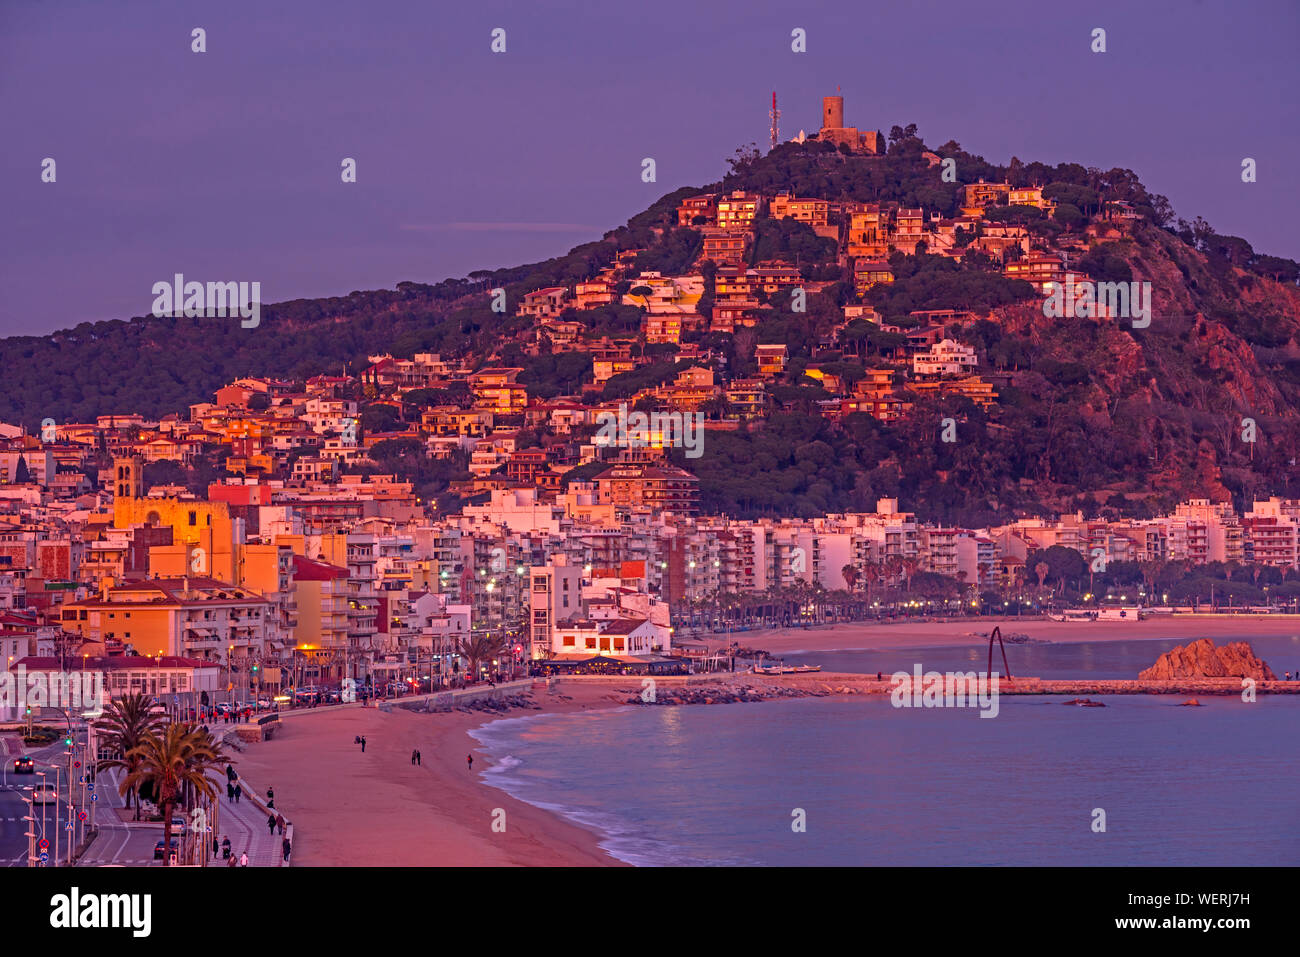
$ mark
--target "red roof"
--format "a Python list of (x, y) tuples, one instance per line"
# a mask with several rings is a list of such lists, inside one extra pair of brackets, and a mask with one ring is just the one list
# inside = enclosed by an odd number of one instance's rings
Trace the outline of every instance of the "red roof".
[(294, 555), (294, 578), (298, 580), (315, 581), (323, 581), (349, 578), (348, 569)]

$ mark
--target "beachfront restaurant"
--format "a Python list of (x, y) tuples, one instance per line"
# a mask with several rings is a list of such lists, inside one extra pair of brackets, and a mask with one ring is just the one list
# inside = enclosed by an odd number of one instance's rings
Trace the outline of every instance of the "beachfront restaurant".
[(533, 662), (532, 673), (536, 676), (581, 675), (682, 675), (691, 673), (690, 662), (681, 658), (652, 655), (620, 657), (599, 655), (590, 657), (567, 656)]

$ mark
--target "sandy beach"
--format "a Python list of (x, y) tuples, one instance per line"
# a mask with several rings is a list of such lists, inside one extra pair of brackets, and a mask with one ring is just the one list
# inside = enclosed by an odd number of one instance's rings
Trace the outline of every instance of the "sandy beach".
[[(261, 789), (274, 786), (278, 804), (295, 825), (294, 866), (613, 866), (622, 864), (599, 847), (599, 836), (550, 812), (525, 804), (484, 783), (479, 772), (491, 765), (468, 732), (494, 719), (480, 712), (419, 713), (396, 709), (387, 714), (375, 708), (344, 707), (286, 716), (274, 740), (250, 745), (236, 760), (241, 773)], [(1300, 635), (1300, 619), (1203, 617), (1157, 617), (1139, 622), (1060, 622), (1032, 619), (928, 621), (887, 624), (846, 623), (807, 629), (780, 629), (736, 634), (743, 646), (781, 652), (981, 645), (985, 640), (970, 634), (995, 627), (1055, 642), (1215, 638), (1219, 640), (1262, 635)], [(562, 683), (560, 694), (538, 689), (530, 697), (546, 713), (559, 713), (621, 706), (627, 698), (607, 684)], [(495, 810), (505, 811), (505, 832), (492, 830)], [(412, 749), (422, 751), (422, 766), (411, 765)], [(505, 716), (516, 717), (541, 712), (511, 709)], [(364, 754), (354, 740), (358, 734), (368, 738)], [(474, 771), (467, 770), (466, 755), (474, 754)]]
[[(261, 790), (273, 785), (277, 802), (295, 826), (293, 866), (609, 866), (622, 864), (600, 849), (596, 835), (544, 810), (520, 802), (483, 782), (479, 772), (490, 765), (467, 732), (489, 720), (481, 713), (422, 714), (396, 709), (387, 714), (374, 708), (348, 707), (287, 717), (273, 740), (251, 745), (237, 757), (237, 768)], [(532, 697), (549, 713), (618, 706), (608, 687), (565, 688), (562, 696), (537, 690)], [(495, 808), (505, 811), (505, 833), (492, 830)], [(421, 750), (422, 766), (411, 765), (411, 750)], [(358, 734), (368, 738), (364, 755), (354, 741)], [(467, 770), (466, 755), (474, 754), (474, 771)], [(507, 714), (513, 717), (539, 712), (515, 710)]]
[[(774, 653), (801, 651), (858, 650), (896, 650), (917, 647), (944, 647), (986, 644), (987, 639), (972, 635), (1000, 626), (1004, 634), (1018, 632), (1035, 639), (1057, 642), (1091, 642), (1151, 639), (1179, 639), (1189, 641), (1204, 637), (1229, 640), (1257, 635), (1300, 635), (1300, 617), (1258, 616), (1201, 616), (1161, 616), (1133, 622), (1102, 621), (1068, 622), (1010, 617), (1006, 619), (967, 619), (887, 623), (841, 623), (804, 629), (794, 628), (734, 633), (732, 637), (744, 647), (762, 649)], [(719, 636), (708, 636), (711, 645), (723, 643)]]

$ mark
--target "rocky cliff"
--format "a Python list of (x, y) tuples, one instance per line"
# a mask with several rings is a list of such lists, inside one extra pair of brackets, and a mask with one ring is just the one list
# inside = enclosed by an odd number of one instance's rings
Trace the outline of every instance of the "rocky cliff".
[(1179, 646), (1160, 656), (1153, 666), (1140, 672), (1139, 679), (1162, 680), (1201, 677), (1249, 677), (1258, 680), (1275, 680), (1276, 676), (1267, 665), (1255, 655), (1249, 643), (1240, 640), (1217, 648), (1209, 638), (1196, 641), (1184, 646)]

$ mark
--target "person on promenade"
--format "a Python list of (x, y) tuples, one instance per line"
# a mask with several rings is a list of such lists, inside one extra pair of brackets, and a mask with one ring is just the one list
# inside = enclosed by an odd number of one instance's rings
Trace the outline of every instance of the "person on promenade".
[(247, 852), (242, 852), (239, 861), (239, 867), (248, 867), (248, 857)]
[(228, 867), (233, 867), (237, 866), (237, 859), (232, 855), (228, 857)]
[(467, 766), (468, 770), (472, 771), (473, 758), (472, 754), (467, 754)]
[(234, 789), (234, 793), (235, 803), (239, 803), (240, 799), (242, 795), (242, 787), (240, 784), (236, 784)]
[(282, 842), (282, 849), (283, 861), (287, 862), (289, 859), (291, 851), (291, 842), (286, 836)]
[(284, 835), (285, 820), (281, 814), (277, 814), (275, 820), (277, 828), (280, 834)]
[(274, 815), (268, 815), (268, 829), (269, 835), (274, 836), (276, 825), (276, 819)]
[(212, 842), (212, 856), (214, 860), (218, 857), (219, 853), (219, 845), (217, 837), (214, 834)]
[(228, 763), (226, 769), (226, 775), (229, 781), (233, 782), (236, 776), (236, 773), (233, 768), (232, 764)]
[(231, 843), (228, 836), (223, 836), (222, 847), (222, 856), (227, 859), (231, 858)]

